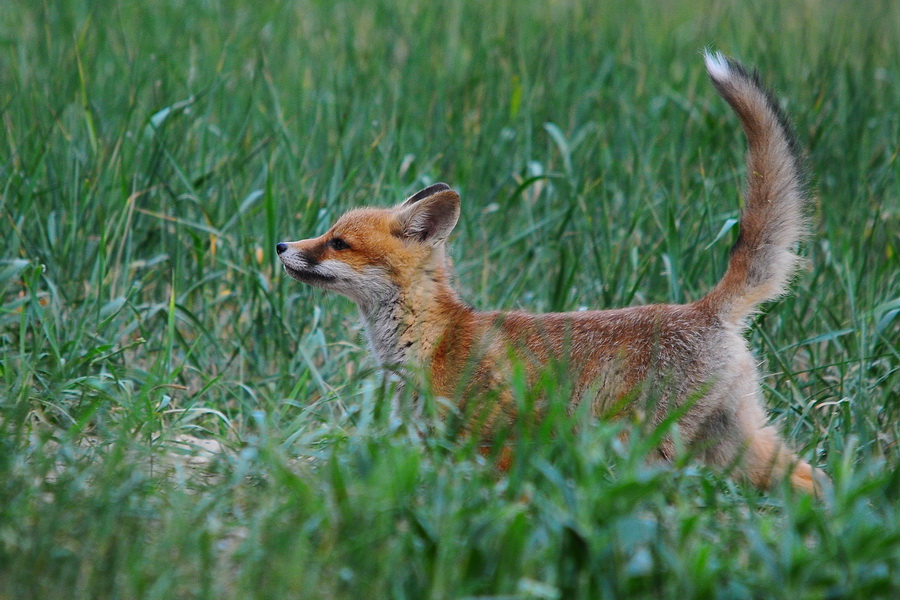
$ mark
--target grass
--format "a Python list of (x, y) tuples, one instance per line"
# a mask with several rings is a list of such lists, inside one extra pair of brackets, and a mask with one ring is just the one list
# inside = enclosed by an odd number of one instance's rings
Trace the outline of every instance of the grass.
[[(482, 3), (219, 1), (139, 3), (109, 1), (2, 3), (0, 15), (0, 598), (301, 598), (894, 597), (900, 587), (900, 489), (897, 399), (900, 395), (900, 167), (897, 159), (900, 136), (900, 10), (897, 3), (769, 2), (612, 3), (544, 1)], [(388, 205), (432, 181), (448, 181), (463, 194), (463, 215), (452, 242), (464, 295), (480, 308), (562, 310), (696, 299), (723, 273), (740, 200), (744, 143), (736, 120), (707, 83), (698, 51), (709, 44), (756, 66), (779, 93), (807, 151), (818, 203), (816, 228), (794, 295), (767, 308), (747, 335), (769, 371), (765, 389), (773, 420), (803, 455), (823, 467), (836, 483), (830, 507), (778, 488), (766, 496), (685, 459), (674, 465), (647, 464), (650, 435), (637, 423), (572, 425), (575, 418), (552, 410), (546, 421), (518, 423), (519, 459), (505, 476), (436, 418), (391, 420), (384, 397), (391, 393), (360, 342), (352, 304), (286, 279), (273, 256), (276, 241), (317, 235), (344, 209), (362, 204)], [(636, 429), (629, 448), (617, 442), (621, 429)]]

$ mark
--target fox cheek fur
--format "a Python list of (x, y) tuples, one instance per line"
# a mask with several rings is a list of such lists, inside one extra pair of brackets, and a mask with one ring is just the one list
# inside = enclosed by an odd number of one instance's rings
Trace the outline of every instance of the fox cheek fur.
[[(459, 196), (445, 184), (432, 184), (391, 209), (359, 208), (344, 214), (326, 234), (315, 239), (279, 244), (276, 249), (288, 275), (303, 282), (345, 295), (357, 303), (373, 352), (383, 365), (411, 364), (426, 370), (435, 393), (454, 400), (468, 412), (475, 404), (478, 434), (488, 436), (494, 427), (515, 418), (517, 406), (505, 384), (511, 369), (510, 354), (517, 356), (532, 380), (553, 361), (563, 360), (575, 386), (569, 405), (588, 401), (595, 415), (602, 418), (626, 399), (631, 407), (651, 410), (653, 422), (662, 422), (674, 408), (685, 408), (678, 422), (682, 439), (710, 466), (734, 467), (734, 473), (762, 489), (785, 477), (798, 489), (817, 494), (828, 480), (792, 452), (767, 422), (756, 361), (741, 333), (759, 303), (773, 300), (785, 293), (798, 261), (794, 248), (807, 232), (806, 212), (810, 204), (797, 144), (783, 113), (755, 75), (719, 54), (705, 56), (706, 67), (713, 85), (737, 115), (748, 139), (747, 184), (739, 237), (732, 248), (725, 274), (705, 297), (686, 305), (649, 305), (610, 310), (541, 314), (495, 311), (479, 312), (461, 301), (455, 289), (445, 242), (460, 216)], [(663, 439), (659, 455), (671, 458), (675, 444)], [(487, 389), (499, 391), (489, 399), (480, 393)]]
[(391, 280), (388, 269), (383, 266), (362, 264), (354, 266), (332, 256), (335, 252), (321, 247), (328, 242), (317, 240), (302, 241), (278, 244), (276, 248), (285, 270), (291, 277), (305, 283), (346, 296), (361, 306), (371, 307), (388, 300), (397, 294), (397, 285)]

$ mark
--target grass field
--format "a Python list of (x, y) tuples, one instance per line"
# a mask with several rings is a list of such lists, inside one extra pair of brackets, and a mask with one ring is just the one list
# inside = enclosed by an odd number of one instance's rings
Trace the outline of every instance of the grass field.
[[(900, 588), (900, 107), (900, 3), (894, 2), (603, 2), (547, 0), (496, 2), (166, 0), (157, 2), (0, 2), (0, 598), (347, 598), (461, 599), (897, 597)], [(352, 303), (290, 281), (276, 264), (275, 242), (318, 235), (344, 209), (362, 204), (388, 205), (436, 180), (460, 190), (464, 210), (451, 245), (465, 297), (478, 307), (571, 310), (697, 299), (723, 274), (742, 192), (744, 140), (737, 121), (706, 79), (699, 51), (709, 45), (759, 68), (792, 117), (808, 158), (817, 199), (816, 226), (793, 296), (767, 307), (747, 334), (766, 369), (766, 396), (773, 420), (788, 440), (835, 481), (830, 506), (779, 488), (765, 495), (686, 459), (670, 466), (645, 462), (654, 438), (638, 422), (577, 426), (561, 411), (516, 424), (517, 462), (505, 476), (434, 418), (395, 422), (386, 411), (386, 385), (365, 351)], [(623, 448), (616, 434), (633, 428), (635, 443)]]

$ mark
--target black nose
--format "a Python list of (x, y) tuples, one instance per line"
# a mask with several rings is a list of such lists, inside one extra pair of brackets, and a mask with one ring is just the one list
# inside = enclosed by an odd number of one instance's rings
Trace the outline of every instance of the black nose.
[(288, 247), (286, 243), (281, 242), (276, 245), (276, 251), (278, 255), (280, 255), (285, 251), (286, 251)]

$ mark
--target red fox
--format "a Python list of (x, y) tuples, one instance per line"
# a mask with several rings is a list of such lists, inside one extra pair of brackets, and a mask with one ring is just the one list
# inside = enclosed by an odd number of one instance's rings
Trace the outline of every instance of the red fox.
[[(806, 211), (810, 202), (797, 145), (785, 116), (758, 79), (740, 64), (719, 54), (705, 53), (705, 64), (714, 87), (738, 115), (748, 140), (746, 199), (741, 216), (740, 234), (731, 251), (726, 274), (705, 297), (685, 305), (647, 305), (611, 310), (537, 314), (515, 311), (477, 311), (462, 301), (452, 285), (453, 272), (445, 244), (460, 215), (460, 196), (446, 184), (437, 182), (391, 208), (358, 208), (345, 213), (326, 233), (316, 238), (277, 244), (276, 250), (286, 272), (296, 280), (346, 296), (357, 303), (373, 353), (381, 365), (417, 367), (427, 374), (433, 391), (463, 407), (480, 399), (487, 429), (514, 418), (516, 405), (505, 386), (515, 356), (533, 377), (553, 361), (562, 361), (572, 381), (571, 405), (587, 401), (597, 417), (639, 408), (657, 424), (680, 407), (679, 432), (685, 444), (710, 466), (736, 466), (734, 472), (762, 490), (788, 476), (794, 488), (818, 494), (823, 478), (790, 450), (767, 422), (755, 359), (742, 334), (757, 305), (784, 295), (799, 259), (793, 249), (807, 233)], [(671, 440), (661, 442), (660, 457), (671, 458), (676, 447)]]

